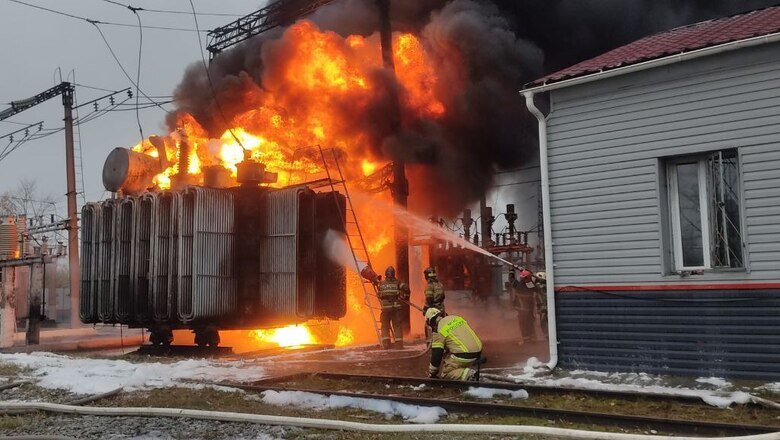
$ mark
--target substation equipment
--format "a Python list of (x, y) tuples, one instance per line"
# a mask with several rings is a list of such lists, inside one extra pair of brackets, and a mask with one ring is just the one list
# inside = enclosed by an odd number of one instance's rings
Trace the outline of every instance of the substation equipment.
[(238, 186), (225, 188), (217, 177), (220, 173), (204, 172), (204, 186), (194, 186), (181, 181), (174, 190), (144, 191), (155, 174), (165, 166), (153, 167), (153, 157), (117, 147), (107, 158), (103, 173), (105, 188), (126, 195), (83, 206), (82, 214), (82, 249), (80, 319), (85, 323), (119, 324), (151, 330), (150, 341), (155, 344), (171, 344), (174, 329), (193, 329), (197, 345), (217, 346), (219, 342), (218, 330), (252, 329), (301, 323), (311, 319), (339, 319), (346, 314), (346, 275), (344, 267), (332, 262), (324, 252), (323, 241), (328, 230), (344, 233), (346, 199), (340, 193), (303, 185), (277, 189), (260, 185), (275, 181), (275, 174), (266, 172), (263, 165), (248, 159), (238, 165)]

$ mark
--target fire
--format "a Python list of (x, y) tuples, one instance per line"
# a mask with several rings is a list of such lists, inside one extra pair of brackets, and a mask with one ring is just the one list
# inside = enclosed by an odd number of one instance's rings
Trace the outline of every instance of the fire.
[[(163, 138), (168, 166), (152, 180), (157, 190), (174, 187), (182, 180), (187, 184), (204, 184), (202, 170), (207, 167), (222, 167), (235, 180), (238, 164), (247, 159), (263, 163), (269, 172), (277, 173), (278, 181), (269, 186), (280, 187), (325, 178), (325, 171), (318, 147), (338, 149), (342, 153), (339, 165), (347, 181), (370, 176), (387, 162), (378, 157), (382, 148), (376, 136), (357, 126), (352, 118), (368, 113), (386, 94), (385, 78), (378, 35), (368, 37), (353, 35), (345, 38), (335, 33), (320, 30), (311, 22), (303, 20), (289, 27), (280, 38), (265, 43), (260, 57), (274, 59), (263, 71), (260, 86), (247, 79), (237, 95), (230, 98), (243, 100), (239, 106), (225, 98), (220, 98), (228, 120), (217, 121), (225, 130), (217, 135), (209, 133), (194, 116), (182, 111), (175, 114), (175, 130)], [(399, 32), (392, 37), (402, 113), (430, 119), (443, 118), (447, 112), (446, 102), (437, 95), (443, 86), (425, 46), (416, 35)], [(305, 324), (266, 330), (253, 330), (249, 335), (259, 343), (272, 343), (284, 347), (333, 341), (338, 345), (377, 341), (360, 285), (352, 280), (348, 287), (348, 314), (327, 338), (319, 336), (313, 325)], [(374, 264), (382, 271), (392, 259), (392, 219), (368, 206), (356, 206), (367, 248)], [(148, 139), (132, 148), (156, 158), (159, 154), (157, 147)], [(187, 161), (180, 157), (185, 145), (189, 152)], [(182, 163), (187, 163), (187, 170), (178, 170)], [(177, 178), (184, 171), (186, 179)], [(376, 197), (390, 197), (386, 192)]]
[[(303, 20), (288, 28), (283, 38), (267, 43), (265, 49), (271, 54), (284, 52), (283, 61), (263, 76), (263, 88), (248, 88), (244, 96), (248, 110), (232, 115), (229, 127), (217, 137), (208, 135), (207, 131), (192, 115), (181, 112), (176, 114), (176, 130), (164, 138), (169, 166), (153, 180), (158, 189), (169, 188), (178, 172), (182, 143), (186, 142), (190, 152), (186, 173), (191, 176), (196, 184), (202, 183), (202, 168), (208, 166), (222, 166), (235, 178), (238, 164), (247, 157), (264, 163), (268, 171), (278, 173), (280, 179), (273, 186), (280, 187), (322, 177), (324, 171), (316, 147), (337, 148), (345, 153), (343, 171), (350, 177), (368, 176), (378, 168), (380, 162), (367, 154), (369, 139), (364, 132), (356, 132), (352, 122), (333, 111), (334, 107), (348, 106), (357, 114), (366, 111), (379, 93), (385, 93), (375, 78), (382, 65), (378, 38), (353, 35), (345, 38), (331, 32), (320, 31), (313, 23)], [(401, 102), (404, 111), (432, 118), (443, 117), (447, 107), (435, 96), (439, 79), (421, 41), (413, 34), (395, 34), (394, 41), (397, 76), (402, 89)], [(157, 157), (158, 153), (150, 141), (145, 141), (132, 149)]]
[(293, 347), (316, 344), (327, 344), (331, 343), (338, 347), (352, 344), (355, 340), (354, 332), (349, 328), (342, 326), (338, 326), (338, 331), (334, 340), (326, 336), (318, 337), (317, 333), (323, 333), (313, 330), (317, 328), (330, 325), (329, 323), (315, 323), (310, 326), (309, 324), (295, 325), (272, 329), (263, 329), (253, 330), (249, 332), (249, 336), (260, 344), (274, 344), (280, 347)]
[(361, 168), (364, 176), (368, 176), (374, 173), (378, 167), (378, 163), (365, 159), (363, 159), (361, 163)]
[(281, 347), (290, 347), (314, 344), (316, 341), (309, 328), (303, 325), (290, 325), (290, 326), (274, 329), (263, 330), (263, 329), (250, 331), (250, 335), (259, 341), (272, 342)]

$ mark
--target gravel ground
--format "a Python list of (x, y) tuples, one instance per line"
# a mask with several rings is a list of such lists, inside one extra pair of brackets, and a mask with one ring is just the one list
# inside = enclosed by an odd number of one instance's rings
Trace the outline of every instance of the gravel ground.
[(17, 427), (7, 426), (1, 430), (3, 436), (36, 435), (54, 435), (84, 439), (176, 439), (199, 440), (243, 439), (259, 439), (263, 440), (295, 438), (301, 430), (295, 428), (275, 427), (253, 424), (221, 422), (187, 419), (160, 418), (78, 416), (53, 415), (49, 416), (28, 416), (20, 420)]
[(15, 388), (5, 390), (0, 393), (0, 401), (27, 401), (25, 402), (37, 401), (57, 403), (64, 403), (87, 396), (75, 394), (64, 390), (50, 389), (42, 388), (28, 383)]

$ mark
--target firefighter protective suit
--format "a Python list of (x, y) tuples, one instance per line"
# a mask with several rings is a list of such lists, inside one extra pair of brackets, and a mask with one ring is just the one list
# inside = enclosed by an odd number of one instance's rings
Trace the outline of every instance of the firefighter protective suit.
[[(452, 315), (436, 319), (431, 326), (432, 332), (432, 355), (429, 370), (430, 376), (454, 380), (473, 380), (477, 372), (476, 367), (481, 358), (482, 343), (476, 334), (466, 321), (460, 316)], [(426, 317), (437, 314), (438, 310), (431, 308), (426, 313)]]
[(522, 341), (527, 342), (531, 341), (535, 336), (536, 318), (534, 313), (536, 309), (536, 294), (538, 290), (537, 279), (529, 272), (523, 271), (519, 280), (515, 278), (514, 273), (510, 273), (510, 278), (509, 282), (512, 295), (512, 303), (517, 313), (519, 328)]
[(548, 336), (548, 315), (546, 291), (546, 272), (538, 272), (535, 276), (536, 281), (535, 304), (536, 312), (539, 318), (542, 332), (546, 339)]
[(434, 308), (444, 312), (445, 308), (444, 304), (445, 296), (444, 286), (437, 279), (428, 279), (428, 283), (425, 290), (425, 309)]
[[(381, 306), (381, 312), (380, 316), (381, 326), (382, 348), (390, 348), (391, 342), (403, 346), (403, 323), (402, 304), (401, 300), (408, 301), (410, 294), (410, 290), (408, 286), (396, 279), (390, 279), (386, 278), (379, 283), (378, 290), (378, 294)], [(395, 340), (391, 341), (391, 330)]]

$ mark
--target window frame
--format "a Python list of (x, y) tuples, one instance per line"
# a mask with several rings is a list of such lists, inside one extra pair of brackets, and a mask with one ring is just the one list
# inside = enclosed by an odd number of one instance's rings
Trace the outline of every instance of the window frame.
[[(692, 156), (675, 159), (667, 162), (667, 176), (669, 180), (669, 197), (671, 220), (670, 231), (672, 236), (674, 267), (677, 271), (700, 270), (711, 269), (711, 245), (707, 179), (706, 156)], [(697, 167), (700, 218), (702, 238), (702, 266), (685, 266), (683, 256), (678, 181), (676, 169), (677, 165), (695, 163)]]
[[(705, 149), (683, 155), (660, 157), (658, 163), (659, 179), (665, 187), (659, 197), (662, 208), (662, 225), (661, 230), (663, 238), (662, 247), (667, 250), (662, 253), (665, 274), (670, 275), (688, 272), (750, 272), (746, 214), (744, 177), (742, 150), (738, 145), (714, 149)], [(741, 265), (737, 267), (713, 266), (714, 257), (712, 253), (716, 238), (711, 235), (717, 226), (709, 222), (715, 221), (710, 200), (710, 178), (709, 161), (712, 155), (731, 151), (735, 153), (738, 190), (738, 215), (736, 219), (740, 239)], [(684, 266), (680, 211), (680, 201), (676, 167), (681, 164), (697, 164), (697, 180), (699, 187), (699, 204), (702, 239), (703, 264), (699, 266)]]

